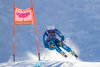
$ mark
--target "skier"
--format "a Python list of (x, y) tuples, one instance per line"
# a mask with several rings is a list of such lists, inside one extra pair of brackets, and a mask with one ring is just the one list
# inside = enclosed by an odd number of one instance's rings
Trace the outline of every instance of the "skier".
[[(48, 26), (47, 29), (43, 35), (43, 42), (44, 42), (44, 46), (45, 46), (45, 48), (51, 49), (50, 50), (54, 50), (55, 49), (58, 53), (60, 53), (62, 56), (64, 56), (66, 59), (67, 55), (59, 47), (62, 47), (65, 50), (75, 56), (76, 58), (78, 57), (73, 50), (71, 50), (71, 48), (64, 44), (63, 42), (65, 38), (64, 37), (61, 32), (53, 26)], [(60, 37), (60, 39), (57, 38)], [(57, 36), (59, 36), (57, 37)], [(62, 39), (60, 40), (60, 39)]]

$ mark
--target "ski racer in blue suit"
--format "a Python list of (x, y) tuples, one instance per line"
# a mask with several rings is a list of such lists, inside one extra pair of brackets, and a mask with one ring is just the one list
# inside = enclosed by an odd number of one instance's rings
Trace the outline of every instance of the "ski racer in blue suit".
[[(63, 56), (66, 57), (68, 56), (58, 47), (61, 47), (65, 50), (73, 55), (77, 58), (78, 57), (75, 53), (75, 52), (71, 50), (72, 49), (63, 43), (63, 42), (65, 38), (64, 37), (60, 31), (53, 26), (48, 26), (47, 29), (43, 35), (43, 40), (45, 48), (47, 48), (51, 50), (55, 50), (54, 49)], [(59, 38), (60, 38), (60, 39), (59, 40)]]

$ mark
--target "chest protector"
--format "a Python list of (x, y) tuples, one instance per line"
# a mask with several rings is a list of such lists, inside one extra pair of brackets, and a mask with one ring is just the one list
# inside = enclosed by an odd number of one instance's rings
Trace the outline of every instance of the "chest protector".
[[(54, 38), (53, 40), (55, 40), (57, 35), (55, 31), (54, 34), (52, 36), (47, 31), (45, 33), (46, 36), (48, 37), (45, 39), (50, 40), (51, 38)], [(55, 38), (54, 37), (55, 37)]]

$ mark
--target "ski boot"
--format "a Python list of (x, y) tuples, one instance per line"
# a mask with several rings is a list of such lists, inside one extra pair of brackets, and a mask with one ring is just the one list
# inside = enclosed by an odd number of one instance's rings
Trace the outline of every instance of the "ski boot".
[(79, 57), (75, 54), (74, 56), (77, 58)]
[(75, 52), (71, 50), (71, 52), (69, 52), (77, 58), (79, 57), (75, 54)]
[(59, 53), (66, 58), (67, 58), (67, 55), (62, 51)]

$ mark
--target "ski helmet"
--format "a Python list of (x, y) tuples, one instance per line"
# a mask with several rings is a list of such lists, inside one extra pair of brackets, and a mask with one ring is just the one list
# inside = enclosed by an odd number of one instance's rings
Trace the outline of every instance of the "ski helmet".
[(47, 26), (47, 29), (48, 33), (54, 33), (55, 31), (55, 27), (53, 26)]

